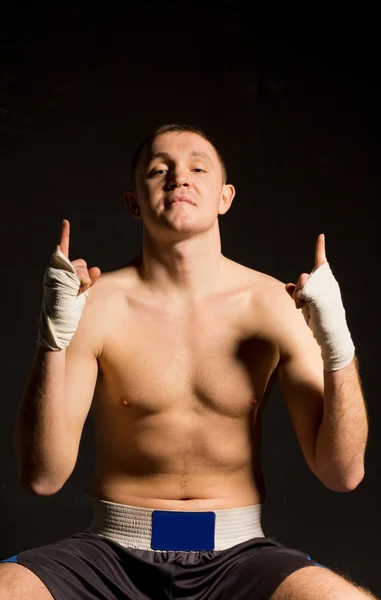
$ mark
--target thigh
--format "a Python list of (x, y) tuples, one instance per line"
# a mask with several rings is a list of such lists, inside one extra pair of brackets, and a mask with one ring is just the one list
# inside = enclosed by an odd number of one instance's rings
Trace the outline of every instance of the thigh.
[(283, 581), (270, 600), (283, 600), (291, 598), (297, 600), (303, 600), (319, 598), (328, 598), (331, 600), (365, 600), (366, 598), (376, 600), (370, 591), (363, 588), (334, 572), (330, 570), (312, 567), (302, 569), (292, 574)]
[(39, 578), (32, 572), (28, 569), (12, 561), (8, 563), (5, 561), (0, 566), (0, 598), (3, 600), (16, 600), (26, 598), (33, 600), (53, 600), (53, 597), (47, 588)]
[(224, 582), (224, 590), (220, 600), (227, 600), (233, 598), (237, 600), (252, 600), (257, 597), (263, 600), (269, 600), (280, 584), (291, 574), (305, 567), (312, 566), (324, 567), (311, 558), (308, 554), (279, 545), (271, 547), (255, 548), (250, 549), (242, 555), (241, 560), (228, 574)]

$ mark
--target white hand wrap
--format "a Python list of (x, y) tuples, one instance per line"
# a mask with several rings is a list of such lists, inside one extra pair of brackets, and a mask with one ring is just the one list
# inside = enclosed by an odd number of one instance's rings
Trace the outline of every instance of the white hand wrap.
[(68, 346), (76, 330), (89, 293), (89, 289), (78, 296), (81, 283), (76, 274), (75, 269), (58, 247), (51, 257), (49, 265), (45, 272), (43, 283), (43, 301), (40, 314), (37, 344), (53, 350), (62, 350)]
[(324, 367), (325, 371), (334, 371), (345, 367), (353, 358), (355, 350), (347, 324), (339, 286), (330, 268), (329, 263), (325, 262), (316, 271), (312, 271), (311, 275), (301, 291), (300, 298), (307, 302), (302, 311), (305, 319), (321, 349)]

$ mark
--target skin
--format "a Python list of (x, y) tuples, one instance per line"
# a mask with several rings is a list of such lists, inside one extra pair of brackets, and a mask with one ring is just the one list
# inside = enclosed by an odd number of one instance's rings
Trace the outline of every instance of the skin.
[[(94, 472), (92, 492), (97, 497), (116, 502), (148, 507), (186, 510), (235, 507), (265, 502), (265, 488), (260, 465), (261, 415), (274, 381), (277, 376), (294, 429), (308, 466), (323, 483), (328, 483), (330, 464), (317, 460), (316, 446), (324, 412), (324, 373), (320, 351), (301, 313), (300, 291), (310, 275), (304, 272), (295, 284), (287, 284), (227, 259), (222, 253), (217, 216), (228, 212), (236, 192), (232, 184), (224, 184), (217, 154), (210, 143), (194, 133), (168, 133), (158, 137), (144, 155), (137, 170), (136, 187), (124, 195), (132, 217), (143, 221), (143, 253), (124, 268), (101, 275), (97, 266), (88, 270), (84, 260), (73, 261), (82, 284), (81, 291), (92, 288), (77, 330), (66, 352), (66, 387), (68, 423), (73, 441), (73, 465), (76, 459), (83, 423), (91, 406), (94, 419), (98, 451)], [(69, 257), (70, 224), (66, 220), (61, 228), (60, 249)], [(316, 241), (314, 270), (326, 259), (322, 233)], [(361, 471), (361, 446), (359, 442), (358, 460), (345, 447), (349, 462), (356, 467), (353, 478)], [(186, 195), (191, 202), (168, 202)], [(207, 157), (193, 156), (193, 152), (206, 153)], [(342, 490), (348, 484), (344, 472)]]
[[(44, 366), (44, 381), (37, 368), (40, 416), (22, 429), (23, 459), (31, 476), (28, 485), (37, 494), (53, 494), (63, 486), (75, 466), (84, 423), (90, 408), (93, 412), (97, 449), (91, 494), (105, 500), (144, 507), (173, 510), (212, 510), (246, 506), (265, 502), (265, 487), (261, 467), (261, 416), (276, 376), (308, 468), (329, 488), (344, 492), (355, 488), (362, 479), (367, 430), (366, 413), (355, 361), (334, 373), (324, 371), (320, 350), (300, 311), (304, 303), (299, 294), (311, 274), (303, 273), (296, 283), (285, 283), (229, 260), (222, 254), (217, 217), (228, 212), (236, 192), (231, 184), (224, 184), (216, 153), (208, 141), (192, 133), (170, 133), (156, 139), (150, 150), (152, 154), (167, 152), (166, 160), (161, 157), (138, 169), (136, 189), (125, 193), (125, 200), (133, 217), (143, 221), (143, 253), (123, 268), (102, 274), (97, 266), (88, 269), (86, 261), (79, 259), (71, 261), (81, 282), (80, 293), (91, 289), (76, 331), (67, 349), (59, 352), (40, 350), (38, 358)], [(278, 589), (273, 599), (317, 597), (337, 583), (337, 597), (366, 597), (333, 573), (315, 566), (291, 574)], [(0, 565), (4, 589), (14, 598), (15, 568), (17, 572), (17, 591), (24, 588), (32, 598), (52, 598), (32, 573), (17, 564)], [(59, 247), (70, 258), (70, 223), (65, 219), (61, 229)], [(316, 240), (314, 270), (327, 260), (323, 233)], [(167, 203), (185, 194), (193, 203)], [(189, 156), (193, 151), (208, 153), (209, 160)], [(314, 576), (312, 590), (305, 591)]]
[[(136, 190), (125, 193), (125, 199), (130, 211), (135, 218), (143, 220), (143, 259), (141, 267), (141, 274), (144, 281), (153, 286), (156, 292), (160, 289), (166, 295), (170, 294), (178, 299), (195, 298), (209, 292), (211, 283), (219, 281), (216, 271), (224, 261), (221, 252), (221, 244), (217, 216), (223, 215), (228, 211), (235, 196), (235, 188), (230, 184), (223, 184), (221, 169), (216, 152), (211, 144), (199, 136), (191, 133), (173, 133), (160, 136), (143, 156), (137, 171), (137, 179)], [(192, 204), (181, 202), (167, 203), (183, 194), (188, 196)], [(158, 157), (145, 166), (149, 157), (163, 152), (169, 154), (167, 159)], [(197, 156), (188, 156), (190, 152), (204, 153), (208, 158)]]

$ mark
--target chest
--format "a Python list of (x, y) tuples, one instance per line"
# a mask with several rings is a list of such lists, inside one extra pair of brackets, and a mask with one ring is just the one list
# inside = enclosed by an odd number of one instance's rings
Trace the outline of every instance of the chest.
[(245, 303), (225, 301), (214, 306), (206, 305), (195, 310), (178, 311), (143, 303), (129, 303), (128, 310), (116, 313), (110, 322), (100, 363), (104, 393), (113, 403), (122, 403), (139, 412), (139, 416), (192, 407), (196, 411), (213, 411), (232, 417), (242, 417), (259, 401), (265, 391), (268, 380), (277, 363), (278, 357), (277, 349), (271, 339), (263, 334), (263, 319), (259, 314), (256, 319), (245, 310)]

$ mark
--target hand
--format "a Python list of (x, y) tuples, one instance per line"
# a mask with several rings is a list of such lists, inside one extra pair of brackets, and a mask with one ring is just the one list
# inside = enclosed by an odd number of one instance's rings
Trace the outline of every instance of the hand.
[[(86, 261), (82, 259), (77, 259), (73, 261), (70, 261), (76, 272), (76, 274), (81, 283), (78, 296), (94, 285), (101, 275), (101, 270), (97, 267), (93, 267), (88, 271)], [(60, 241), (58, 247), (67, 259), (69, 259), (70, 224), (68, 220), (63, 220), (60, 235)]]
[(69, 345), (75, 333), (89, 294), (89, 288), (93, 286), (100, 277), (100, 270), (97, 266), (88, 271), (86, 262), (82, 259), (78, 259), (70, 263), (69, 250), (70, 226), (69, 221), (63, 220), (61, 229), (60, 241), (51, 257), (44, 275), (43, 286), (43, 300), (40, 313), (37, 344), (54, 351), (63, 350)]
[(286, 283), (285, 289), (294, 300), (297, 309), (303, 309), (306, 304), (306, 301), (301, 299), (300, 295), (304, 286), (313, 273), (322, 265), (327, 261), (325, 250), (325, 234), (320, 234), (317, 239), (315, 249), (315, 264), (313, 269), (310, 274), (304, 273), (301, 274), (296, 284), (290, 283)]
[(294, 299), (296, 308), (301, 308), (303, 316), (315, 339), (320, 347), (325, 371), (332, 371), (340, 369), (347, 365), (353, 358), (355, 349), (346, 320), (345, 311), (342, 301), (340, 288), (331, 270), (325, 254), (325, 234), (320, 234), (317, 239), (315, 253), (315, 264), (311, 274), (301, 273), (296, 285), (288, 282), (285, 287), (290, 296)]

